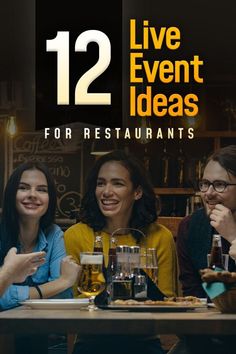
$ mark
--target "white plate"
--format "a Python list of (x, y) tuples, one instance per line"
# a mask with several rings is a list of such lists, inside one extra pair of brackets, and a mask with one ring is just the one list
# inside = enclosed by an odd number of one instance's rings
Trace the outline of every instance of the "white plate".
[(216, 308), (215, 304), (213, 303), (209, 303), (208, 302), (207, 307), (212, 308)]
[(89, 304), (89, 299), (34, 299), (32, 300), (27, 300), (23, 302), (21, 302), (21, 304), (31, 308), (34, 309), (78, 309)]

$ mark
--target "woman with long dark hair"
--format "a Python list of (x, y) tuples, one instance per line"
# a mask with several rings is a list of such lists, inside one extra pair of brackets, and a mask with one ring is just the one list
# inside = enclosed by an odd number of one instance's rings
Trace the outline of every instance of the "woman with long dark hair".
[[(158, 288), (167, 296), (174, 296), (177, 292), (177, 264), (175, 247), (173, 237), (170, 231), (156, 222), (160, 207), (152, 186), (145, 170), (140, 161), (133, 156), (122, 151), (118, 150), (100, 157), (96, 162), (87, 179), (85, 193), (81, 203), (80, 222), (68, 229), (65, 233), (65, 241), (67, 253), (71, 255), (79, 262), (81, 251), (93, 251), (95, 235), (102, 235), (105, 263), (107, 266), (108, 260), (108, 253), (110, 237), (115, 230), (121, 228), (130, 228), (139, 229), (145, 236), (135, 231), (131, 231), (131, 233), (117, 235), (117, 243), (120, 245), (138, 245), (156, 249), (158, 264)], [(74, 288), (74, 295), (78, 297), (78, 291), (76, 285)]]
[(7, 183), (4, 194), (3, 209), (0, 228), (0, 249), (1, 265), (3, 262), (4, 258), (11, 247), (16, 247), (19, 253), (25, 254), (33, 252), (43, 251), (46, 253), (45, 262), (35, 273), (25, 279), (25, 283), (15, 284), (11, 285), (4, 294), (0, 297), (0, 308), (5, 309), (17, 306), (20, 302), (30, 298), (47, 298), (56, 296), (59, 297), (71, 297), (72, 293), (70, 288), (76, 280), (78, 272), (78, 266), (72, 259), (72, 257), (66, 257), (62, 230), (58, 226), (53, 223), (54, 219), (56, 204), (56, 191), (54, 181), (48, 169), (44, 164), (38, 163), (24, 163), (14, 170)]
[[(156, 223), (159, 211), (159, 204), (145, 170), (141, 163), (133, 156), (121, 151), (115, 151), (98, 158), (87, 179), (85, 195), (82, 200), (80, 218), (81, 222), (69, 228), (65, 233), (66, 252), (79, 262), (81, 251), (93, 251), (95, 236), (98, 234), (102, 236), (104, 257), (106, 267), (108, 262), (108, 252), (111, 235), (117, 229), (124, 229), (125, 234), (120, 230), (117, 235), (117, 244), (132, 246), (136, 245), (156, 249), (158, 265), (158, 288), (151, 282), (156, 292), (161, 290), (161, 295), (172, 296), (176, 295), (177, 289), (177, 262), (174, 241), (171, 232), (164, 227)], [(139, 336), (132, 338), (119, 336), (119, 344), (116, 337), (104, 337), (91, 342), (82, 338), (76, 344), (73, 354), (82, 354), (95, 352), (110, 353), (111, 346), (113, 353), (150, 353), (163, 354), (159, 338), (143, 338)], [(139, 229), (142, 233), (133, 230), (128, 234), (126, 228)], [(74, 295), (78, 296), (77, 283), (74, 287)]]

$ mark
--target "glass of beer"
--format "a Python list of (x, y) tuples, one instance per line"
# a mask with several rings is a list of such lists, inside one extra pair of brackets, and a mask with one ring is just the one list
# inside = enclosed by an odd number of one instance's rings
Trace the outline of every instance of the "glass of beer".
[(158, 278), (158, 264), (156, 250), (155, 248), (147, 248), (141, 250), (141, 267), (151, 279), (155, 284), (157, 284)]
[(103, 291), (106, 287), (105, 280), (102, 269), (103, 263), (103, 253), (99, 252), (80, 252), (80, 262), (82, 269), (80, 277), (79, 276), (78, 290), (87, 297), (89, 297), (89, 304), (87, 308), (89, 310), (96, 310), (97, 308), (94, 303), (95, 297)]
[(157, 284), (158, 278), (158, 269), (157, 252), (155, 248), (147, 248), (147, 252), (146, 267), (147, 272), (154, 283)]

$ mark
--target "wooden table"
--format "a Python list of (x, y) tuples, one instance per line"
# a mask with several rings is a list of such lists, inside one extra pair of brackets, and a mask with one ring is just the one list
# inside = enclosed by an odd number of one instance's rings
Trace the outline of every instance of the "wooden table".
[(160, 334), (193, 335), (197, 334), (212, 335), (232, 335), (236, 334), (236, 314), (222, 314), (214, 310), (197, 310), (188, 312), (174, 313), (128, 312), (100, 310), (91, 312), (76, 310), (34, 310), (21, 307), (0, 313), (0, 333), (5, 334), (12, 333), (16, 334), (23, 333), (78, 333), (82, 336), (109, 335), (128, 335), (130, 336), (135, 335), (150, 336)]

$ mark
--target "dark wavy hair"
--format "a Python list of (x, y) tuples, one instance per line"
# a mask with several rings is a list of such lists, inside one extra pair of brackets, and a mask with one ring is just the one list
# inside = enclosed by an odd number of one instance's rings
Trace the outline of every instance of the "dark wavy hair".
[(23, 172), (29, 170), (38, 170), (42, 172), (45, 176), (47, 181), (48, 186), (49, 202), (48, 208), (45, 214), (41, 217), (40, 222), (40, 227), (44, 230), (51, 226), (54, 220), (57, 200), (56, 195), (56, 190), (54, 180), (46, 165), (39, 163), (32, 163), (28, 162), (20, 165), (15, 169), (9, 179), (5, 188), (3, 202), (3, 206), (1, 222), (0, 229), (0, 250), (1, 248), (0, 261), (2, 262), (6, 254), (11, 247), (17, 246), (19, 231), (19, 216), (16, 207), (16, 195), (17, 191)]
[[(89, 225), (95, 231), (100, 231), (106, 226), (106, 217), (101, 212), (98, 205), (95, 193), (98, 175), (101, 167), (106, 163), (110, 161), (117, 161), (129, 171), (131, 181), (134, 189), (141, 187), (143, 192), (142, 197), (135, 201), (128, 227), (136, 228), (142, 230), (144, 234), (150, 224), (157, 220), (160, 209), (159, 202), (155, 195), (152, 185), (144, 167), (140, 161), (132, 155), (120, 150), (116, 150), (112, 152), (102, 156), (96, 162), (87, 178), (84, 197), (82, 199), (79, 220)], [(139, 242), (141, 238), (140, 233), (131, 232), (138, 242)]]
[(233, 174), (231, 175), (236, 176), (236, 145), (228, 145), (228, 146), (221, 148), (216, 151), (208, 158), (206, 163), (207, 163), (212, 160), (218, 162), (227, 172)]

